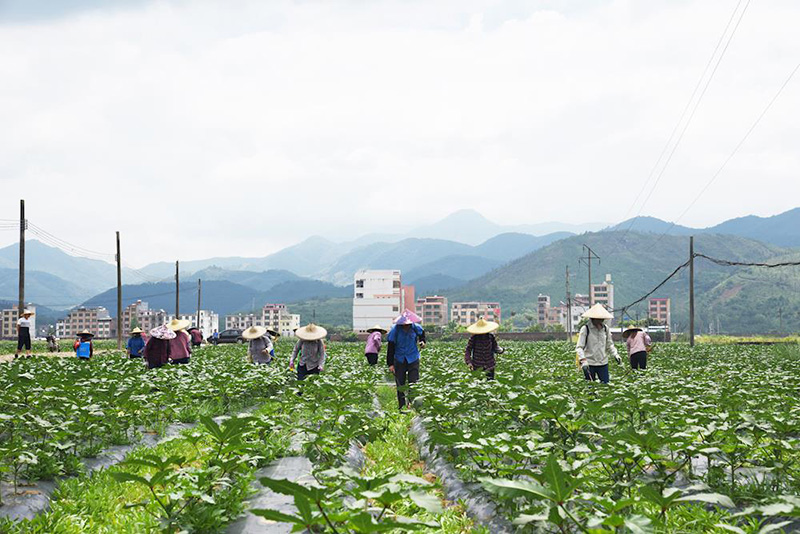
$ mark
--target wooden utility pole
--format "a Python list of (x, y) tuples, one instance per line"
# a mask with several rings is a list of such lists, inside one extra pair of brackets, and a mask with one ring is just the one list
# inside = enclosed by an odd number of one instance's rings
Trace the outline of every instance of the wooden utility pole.
[(689, 343), (691, 347), (694, 347), (695, 341), (694, 337), (695, 331), (695, 313), (694, 290), (694, 245), (693, 236), (690, 236), (690, 249), (689, 272)]
[(176, 292), (175, 309), (175, 319), (178, 320), (180, 319), (179, 314), (179, 261), (175, 261), (175, 269), (176, 267), (175, 274)]
[(595, 259), (600, 263), (600, 257), (587, 245), (583, 243), (583, 248), (586, 252), (586, 257), (579, 258), (579, 261), (586, 264), (588, 268), (588, 287), (589, 291), (588, 295), (589, 303), (589, 307), (593, 306), (592, 287), (592, 260)]
[(18, 310), (18, 318), (21, 318), (25, 305), (25, 300), (24, 296), (25, 292), (24, 288), (25, 284), (25, 232), (26, 228), (25, 209), (25, 200), (20, 200), (20, 230), (19, 253), (19, 263)]
[(567, 328), (568, 342), (572, 339), (573, 332), (572, 331), (572, 313), (571, 298), (569, 282), (569, 269), (567, 264), (566, 269), (566, 274), (565, 278), (566, 290), (567, 317)]
[(198, 292), (197, 305), (196, 322), (195, 326), (199, 329), (200, 329), (200, 321), (201, 299), (201, 292), (202, 288), (201, 283), (201, 279), (198, 279)]
[(118, 230), (116, 233), (116, 251), (117, 273), (117, 332), (118, 350), (122, 350), (122, 338), (123, 334), (122, 329), (122, 285), (120, 239), (120, 234)]

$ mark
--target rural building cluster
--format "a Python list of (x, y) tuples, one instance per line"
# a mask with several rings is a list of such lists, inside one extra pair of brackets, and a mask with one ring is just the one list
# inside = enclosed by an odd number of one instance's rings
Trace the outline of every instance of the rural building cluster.
[(467, 326), (482, 318), (497, 322), (501, 322), (501, 307), (499, 302), (453, 302), (448, 309), (448, 298), (436, 295), (422, 297), (415, 300), (415, 287), (403, 285), (401, 270), (358, 270), (354, 276), (353, 319), (353, 330), (358, 333), (363, 333), (376, 325), (386, 327), (390, 326), (401, 310), (408, 310), (419, 314), (423, 324), (431, 326), (443, 326), (453, 321), (460, 326)]
[(259, 313), (241, 313), (227, 316), (225, 320), (225, 330), (236, 329), (243, 330), (253, 326), (264, 327), (279, 333), (283, 336), (290, 337), (294, 335), (294, 331), (300, 327), (300, 315), (290, 313), (285, 304), (268, 304), (264, 305)]

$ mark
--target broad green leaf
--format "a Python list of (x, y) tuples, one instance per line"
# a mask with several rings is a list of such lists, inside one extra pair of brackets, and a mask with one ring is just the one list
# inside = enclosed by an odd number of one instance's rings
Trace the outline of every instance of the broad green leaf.
[(720, 505), (729, 508), (733, 508), (735, 505), (731, 499), (724, 495), (716, 493), (700, 493), (681, 497), (675, 500), (684, 502), (688, 501), (690, 502), (694, 501)]
[(433, 514), (441, 514), (443, 510), (441, 502), (438, 497), (422, 491), (413, 491), (409, 493), (410, 499), (419, 507)]

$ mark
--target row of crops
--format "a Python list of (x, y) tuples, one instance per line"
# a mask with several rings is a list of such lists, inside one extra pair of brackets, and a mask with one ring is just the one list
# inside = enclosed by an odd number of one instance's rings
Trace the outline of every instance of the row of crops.
[[(430, 435), (429, 445), (474, 492), (490, 496), (500, 516), (519, 532), (790, 532), (800, 528), (800, 468), (799, 409), (800, 355), (795, 347), (659, 345), (644, 373), (613, 366), (611, 386), (585, 382), (575, 368), (571, 347), (555, 342), (508, 344), (493, 382), (465, 369), (461, 343), (432, 343), (424, 350), (421, 382), (415, 387), (414, 410), (400, 415), (383, 369), (368, 368), (359, 344), (331, 344), (325, 372), (298, 383), (285, 367), (290, 345), (280, 344), (276, 366), (252, 366), (246, 362), (243, 346), (210, 347), (199, 350), (191, 364), (149, 371), (114, 352), (83, 363), (71, 358), (36, 358), (0, 365), (0, 471), (7, 501), (18, 500), (48, 479), (59, 482), (46, 510), (28, 519), (0, 520), (0, 532), (223, 532), (248, 509), (247, 497), (267, 488), (294, 501), (294, 511), (264, 509), (256, 512), (267, 520), (294, 524), (297, 529), (318, 532), (489, 532), (468, 517), (463, 504), (446, 500), (446, 490), (426, 471), (410, 429), (416, 416)], [(194, 425), (174, 437), (132, 450), (121, 463), (89, 474), (86, 461), (109, 447), (139, 442), (143, 436), (164, 432), (178, 421)], [(263, 476), (263, 468), (280, 457), (301, 454), (314, 464), (313, 478), (301, 484)]]

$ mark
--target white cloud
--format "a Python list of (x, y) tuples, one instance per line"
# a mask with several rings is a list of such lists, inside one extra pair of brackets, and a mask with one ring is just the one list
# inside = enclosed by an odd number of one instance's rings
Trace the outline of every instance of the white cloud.
[[(132, 250), (126, 255), (132, 263), (224, 255), (261, 255), (315, 233), (338, 236), (384, 230), (409, 221), (429, 222), (459, 208), (473, 207), (501, 223), (616, 220), (623, 216), (657, 158), (733, 8), (735, 2), (510, 2), (496, 1), (242, 2), (135, 2), (112, 10), (95, 8), (0, 25), (0, 142), (1, 218), (14, 218), (19, 197), (27, 198), (30, 219), (59, 236), (92, 249), (113, 248), (113, 230), (120, 230)], [(682, 143), (644, 213), (667, 219), (676, 218), (721, 164), (800, 57), (796, 26), (800, 5), (786, 0), (751, 5)], [(681, 223), (701, 226), (748, 213), (769, 215), (794, 207), (799, 192), (796, 118), (800, 107), (799, 78), (788, 88), (721, 177)], [(12, 242), (14, 232), (4, 232), (0, 242)]]

